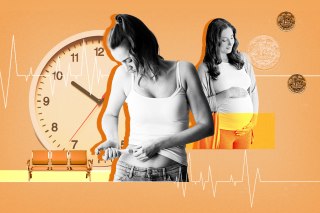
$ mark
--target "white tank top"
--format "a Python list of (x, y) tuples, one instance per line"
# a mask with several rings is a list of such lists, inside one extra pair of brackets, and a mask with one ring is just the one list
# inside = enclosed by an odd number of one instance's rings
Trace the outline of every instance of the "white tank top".
[[(152, 98), (144, 96), (134, 90), (134, 73), (132, 76), (131, 90), (126, 99), (130, 116), (130, 131), (129, 144), (136, 145), (141, 145), (145, 142), (163, 137), (166, 137), (182, 131), (188, 128), (189, 122), (189, 113), (186, 93), (183, 87), (182, 87), (179, 70), (179, 62), (177, 62), (176, 69), (177, 88), (171, 96), (163, 98)], [(185, 146), (178, 146), (160, 150), (159, 154), (175, 161), (183, 165), (187, 165), (187, 160)]]
[[(233, 130), (240, 129), (247, 125), (250, 121), (252, 117), (253, 110), (253, 106), (251, 98), (249, 94), (247, 96), (239, 98), (227, 98), (217, 103), (217, 111), (219, 114), (219, 121), (220, 129)], [(216, 93), (223, 91), (232, 87), (239, 87), (248, 90), (251, 84), (251, 80), (249, 76), (246, 72), (244, 66), (241, 70), (237, 70), (233, 65), (223, 62), (219, 66), (220, 74), (217, 80), (215, 80), (213, 86)]]

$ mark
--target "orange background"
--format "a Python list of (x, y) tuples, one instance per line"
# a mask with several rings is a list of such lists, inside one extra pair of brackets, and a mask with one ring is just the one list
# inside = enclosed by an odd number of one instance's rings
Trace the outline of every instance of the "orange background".
[[(116, 13), (128, 13), (139, 17), (157, 36), (160, 46), (161, 55), (168, 59), (186, 60), (198, 64), (202, 51), (202, 39), (205, 25), (212, 19), (218, 17), (226, 18), (237, 28), (241, 51), (246, 51), (250, 40), (259, 35), (270, 35), (277, 41), (280, 47), (280, 58), (278, 64), (270, 70), (255, 69), (259, 89), (260, 111), (264, 113), (273, 113), (275, 117), (275, 150), (250, 150), (246, 153), (248, 158), (248, 175), (243, 170), (245, 152), (241, 150), (232, 151), (224, 150), (195, 150), (190, 152), (192, 181), (208, 180), (208, 167), (212, 172), (214, 185), (218, 181), (229, 181), (231, 175), (234, 180), (244, 180), (235, 186), (231, 183), (218, 182), (217, 189), (210, 183), (187, 183), (185, 195), (181, 187), (170, 183), (141, 184), (135, 183), (0, 183), (0, 211), (11, 212), (36, 212), (43, 211), (48, 212), (131, 211), (148, 212), (152, 211), (169, 212), (320, 212), (320, 207), (317, 203), (320, 192), (320, 182), (307, 182), (320, 180), (319, 151), (320, 146), (318, 133), (320, 116), (319, 109), (319, 77), (306, 77), (307, 89), (301, 94), (294, 94), (287, 89), (287, 77), (259, 77), (259, 75), (290, 75), (296, 73), (307, 75), (319, 75), (320, 20), (319, 11), (320, 7), (316, 0), (294, 1), (259, 1), (244, 0), (214, 1), (210, 0), (186, 1), (172, 1), (164, 0), (155, 2), (138, 0), (104, 1), (92, 0), (87, 2), (58, 0), (47, 2), (30, 0), (25, 2), (12, 0), (0, 5), (0, 69), (4, 94), (8, 86), (11, 40), (15, 35), (19, 74), (28, 74), (30, 67), (35, 69), (40, 61), (49, 50), (62, 40), (77, 33), (96, 29), (103, 29), (111, 23), (110, 16)], [(0, 94), (0, 170), (26, 169), (25, 164), (32, 149), (43, 149), (35, 135), (30, 119), (28, 106), (30, 81), (15, 75), (12, 70), (6, 109), (4, 102), (6, 95)], [(296, 16), (296, 26), (289, 32), (280, 31), (276, 23), (276, 18), (282, 11), (290, 11)], [(255, 183), (257, 171), (260, 175)]]

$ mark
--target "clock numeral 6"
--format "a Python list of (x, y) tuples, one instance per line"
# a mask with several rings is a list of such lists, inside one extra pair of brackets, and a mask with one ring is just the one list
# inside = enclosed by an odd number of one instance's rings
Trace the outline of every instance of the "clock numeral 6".
[(51, 73), (54, 75), (54, 80), (62, 80), (63, 76), (63, 73), (60, 71), (55, 72)]
[(94, 49), (96, 52), (96, 56), (104, 56), (103, 51), (104, 53), (104, 48), (100, 47), (99, 49), (98, 47)]
[(58, 124), (56, 123), (52, 123), (52, 128), (50, 129), (54, 132), (56, 132), (58, 129)]
[(48, 106), (50, 102), (50, 101), (49, 97), (44, 97), (43, 100), (43, 104), (46, 106)]

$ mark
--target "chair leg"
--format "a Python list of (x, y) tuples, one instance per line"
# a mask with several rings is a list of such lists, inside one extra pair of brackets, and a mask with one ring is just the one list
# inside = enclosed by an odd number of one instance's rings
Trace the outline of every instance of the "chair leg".
[(30, 170), (28, 173), (28, 179), (29, 183), (32, 177), (32, 174)]
[(86, 176), (86, 178), (89, 178), (90, 183), (91, 181), (91, 175), (90, 171), (87, 171)]

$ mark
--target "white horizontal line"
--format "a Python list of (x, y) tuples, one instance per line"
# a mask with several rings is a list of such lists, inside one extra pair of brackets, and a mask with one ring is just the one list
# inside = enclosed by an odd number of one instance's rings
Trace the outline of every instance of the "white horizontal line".
[[(291, 75), (255, 75), (258, 77), (289, 77), (293, 75)], [(301, 75), (304, 77), (320, 77), (320, 75), (314, 75), (309, 74), (305, 75)]]
[(313, 181), (308, 180), (306, 181), (301, 180), (293, 181), (287, 180), (289, 181), (259, 181), (262, 183), (269, 183), (267, 182), (272, 183), (320, 183), (319, 179), (317, 182), (317, 180)]

